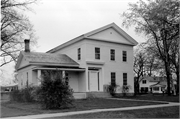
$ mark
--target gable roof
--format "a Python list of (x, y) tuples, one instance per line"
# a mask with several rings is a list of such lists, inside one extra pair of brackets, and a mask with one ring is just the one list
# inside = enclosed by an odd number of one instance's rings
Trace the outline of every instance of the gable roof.
[[(105, 41), (107, 42), (106, 40), (100, 39), (94, 39), (89, 37), (91, 36), (107, 29), (112, 28), (117, 32), (123, 36), (124, 38), (130, 42), (129, 44), (123, 43), (121, 44), (124, 44), (134, 46), (138, 44), (138, 42), (136, 41), (124, 31), (114, 23), (109, 24), (107, 25), (92, 31), (84, 34), (69, 41), (50, 50), (46, 52), (52, 53), (65, 47), (81, 40), (86, 39), (90, 39), (94, 40)], [(122, 43), (120, 42), (110, 41), (110, 39), (108, 42), (118, 43)]]
[(67, 55), (63, 54), (54, 54), (48, 53), (32, 52), (21, 52), (19, 57), (18, 60), (18, 61), (15, 67), (17, 71), (20, 68), (22, 67), (19, 67), (23, 57), (24, 57), (30, 66), (30, 64), (32, 65), (36, 65), (51, 66), (79, 66), (79, 64), (69, 57)]
[(164, 77), (155, 77), (145, 76), (147, 77), (142, 77), (141, 80), (148, 80), (150, 82), (154, 82), (165, 81), (167, 79)]

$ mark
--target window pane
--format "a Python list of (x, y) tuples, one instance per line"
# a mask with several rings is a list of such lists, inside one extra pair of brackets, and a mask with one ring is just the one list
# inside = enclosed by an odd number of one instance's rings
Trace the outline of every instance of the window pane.
[(123, 73), (123, 85), (127, 85), (127, 73)]
[(126, 63), (127, 59), (127, 52), (125, 51), (123, 51), (123, 61), (125, 61)]
[(100, 48), (95, 48), (95, 59), (100, 59)]
[(111, 60), (115, 60), (115, 51), (116, 50), (112, 49), (111, 48), (110, 53)]
[(81, 48), (78, 48), (78, 60), (82, 59), (81, 58)]
[(115, 72), (111, 72), (111, 85), (114, 85), (115, 87), (116, 81), (116, 76)]

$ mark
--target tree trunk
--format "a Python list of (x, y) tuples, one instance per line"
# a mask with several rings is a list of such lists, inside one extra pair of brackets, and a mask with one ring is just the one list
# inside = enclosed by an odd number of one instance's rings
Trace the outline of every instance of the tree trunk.
[(176, 90), (176, 94), (179, 94), (179, 77), (180, 73), (179, 72), (179, 68), (176, 72), (177, 78), (177, 83)]

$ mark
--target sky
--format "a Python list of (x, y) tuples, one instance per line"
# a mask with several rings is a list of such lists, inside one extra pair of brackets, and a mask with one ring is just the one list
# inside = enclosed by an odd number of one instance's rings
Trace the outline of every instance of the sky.
[[(33, 12), (25, 12), (31, 22), (34, 26), (35, 33), (38, 38), (38, 42), (37, 46), (33, 48), (33, 51), (40, 52), (45, 52), (53, 48), (74, 38), (91, 31), (96, 29), (114, 22), (117, 25), (121, 28), (138, 42), (142, 42), (145, 41), (145, 37), (141, 35), (135, 34), (133, 26), (128, 29), (122, 27), (122, 19), (121, 14), (128, 9), (128, 3), (135, 3), (139, 0), (42, 0), (30, 6), (33, 10)], [(11, 83), (13, 78), (14, 62), (1, 68), (4, 70), (3, 81), (1, 76), (1, 83)]]

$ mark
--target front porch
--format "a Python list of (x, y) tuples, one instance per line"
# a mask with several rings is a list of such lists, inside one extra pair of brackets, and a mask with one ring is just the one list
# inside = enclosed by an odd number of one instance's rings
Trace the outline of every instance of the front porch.
[(85, 81), (83, 81), (83, 77), (85, 77), (82, 75), (85, 75), (85, 69), (81, 68), (74, 67), (72, 68), (73, 67), (69, 68), (71, 67), (65, 68), (66, 67), (62, 68), (42, 67), (35, 67), (34, 69), (33, 67), (32, 74), (32, 83), (36, 85), (40, 85), (42, 80), (43, 80), (43, 73), (46, 71), (52, 71), (56, 73), (59, 73), (60, 75), (60, 79), (64, 80), (67, 84), (68, 85), (72, 88), (74, 92), (85, 92)]

